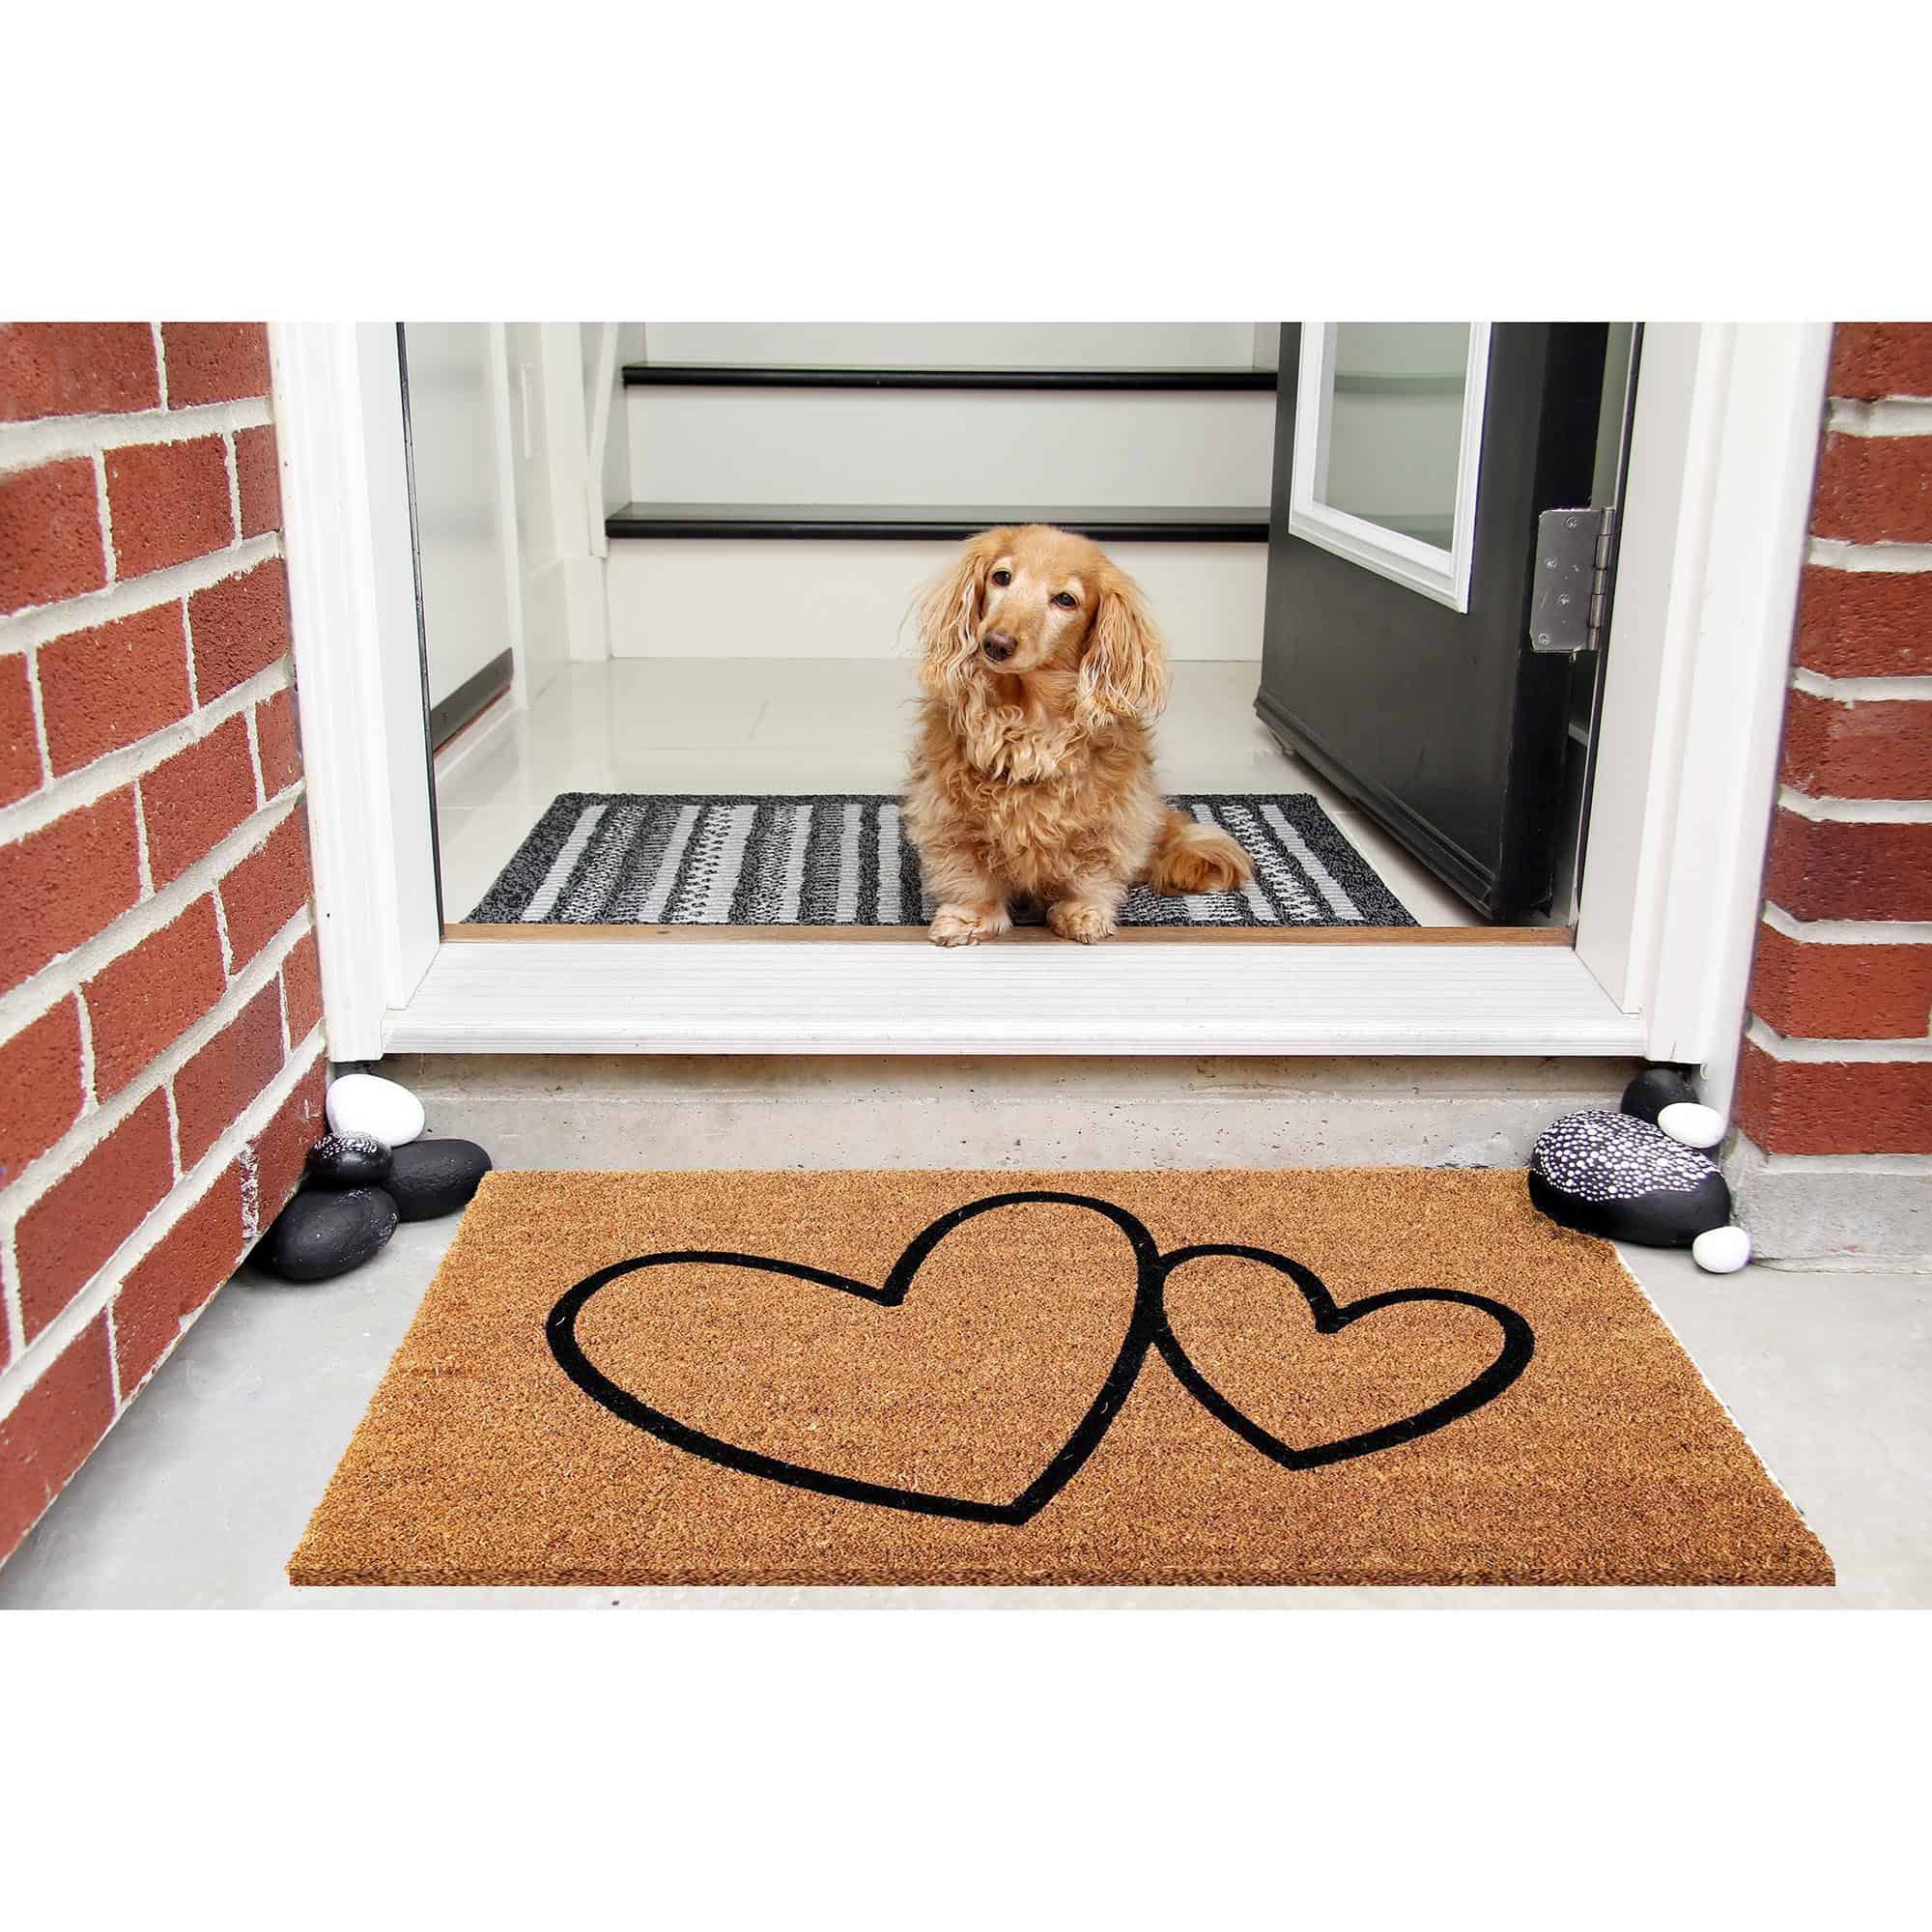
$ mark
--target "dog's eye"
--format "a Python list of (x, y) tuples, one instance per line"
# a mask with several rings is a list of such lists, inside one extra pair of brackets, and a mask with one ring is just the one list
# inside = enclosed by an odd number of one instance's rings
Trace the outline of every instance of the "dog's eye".
[(994, 585), (1003, 586), (1009, 584), (1011, 581), (1011, 571), (1002, 568), (991, 573), (990, 581)]
[(1053, 597), (1053, 603), (1065, 609), (1072, 610), (1078, 608), (1078, 600), (1072, 593), (1062, 591)]

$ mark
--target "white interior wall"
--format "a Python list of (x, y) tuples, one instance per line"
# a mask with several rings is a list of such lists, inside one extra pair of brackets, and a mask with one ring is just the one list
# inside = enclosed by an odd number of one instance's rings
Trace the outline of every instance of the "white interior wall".
[(505, 650), (516, 650), (519, 640), (506, 590), (515, 567), (517, 533), (500, 491), (501, 400), (489, 325), (411, 323), (405, 328), (411, 442), (430, 702), (439, 704)]
[(522, 600), (526, 646), (526, 696), (535, 697), (566, 661), (602, 658), (606, 653), (602, 562), (594, 553), (592, 533), (602, 528), (592, 518), (588, 474), (590, 434), (586, 412), (583, 332), (579, 324), (509, 324), (505, 332), (510, 365)]
[(588, 441), (586, 497), (591, 553), (601, 556), (607, 553), (604, 518), (632, 498), (629, 414), (623, 373), (625, 363), (645, 359), (646, 334), (642, 324), (601, 322), (580, 324), (580, 344)]
[(623, 364), (645, 360), (649, 352), (646, 327), (639, 322), (597, 326), (611, 330), (608, 358), (599, 371), (601, 398), (606, 413), (606, 435), (598, 454), (601, 506), (606, 515), (621, 506), (633, 497), (631, 442), (626, 390), (622, 379)]

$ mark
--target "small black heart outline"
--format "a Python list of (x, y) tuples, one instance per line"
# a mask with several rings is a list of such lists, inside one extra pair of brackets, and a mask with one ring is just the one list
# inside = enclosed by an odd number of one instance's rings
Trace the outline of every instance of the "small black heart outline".
[[(1238, 1244), (1198, 1244), (1163, 1254), (1139, 1219), (1114, 1203), (1070, 1192), (1029, 1190), (989, 1196), (948, 1211), (909, 1242), (880, 1287), (809, 1265), (730, 1251), (676, 1250), (637, 1257), (603, 1267), (566, 1291), (547, 1317), (546, 1335), (554, 1358), (577, 1386), (609, 1411), (656, 1439), (726, 1468), (816, 1493), (923, 1515), (993, 1524), (1023, 1524), (1043, 1510), (1092, 1457), (1134, 1385), (1150, 1350), (1156, 1350), (1192, 1399), (1252, 1447), (1289, 1470), (1306, 1470), (1378, 1452), (1433, 1433), (1494, 1400), (1521, 1376), (1534, 1351), (1534, 1331), (1520, 1313), (1490, 1297), (1457, 1290), (1413, 1288), (1383, 1292), (1339, 1305), (1311, 1268), (1267, 1249)], [(994, 1503), (847, 1477), (755, 1451), (693, 1427), (642, 1401), (596, 1369), (579, 1343), (574, 1325), (584, 1305), (609, 1283), (640, 1269), (691, 1263), (739, 1266), (815, 1284), (889, 1308), (902, 1305), (921, 1265), (942, 1239), (966, 1221), (1007, 1207), (1034, 1203), (1067, 1205), (1099, 1213), (1126, 1236), (1135, 1260), (1136, 1287), (1131, 1313), (1115, 1359), (1094, 1399), (1062, 1447), (1010, 1503)], [(1504, 1341), (1496, 1358), (1460, 1390), (1409, 1417), (1326, 1443), (1296, 1449), (1247, 1416), (1196, 1366), (1167, 1321), (1165, 1283), (1177, 1268), (1210, 1255), (1251, 1260), (1288, 1276), (1307, 1302), (1318, 1332), (1328, 1336), (1384, 1308), (1406, 1302), (1434, 1301), (1472, 1307), (1495, 1320)]]

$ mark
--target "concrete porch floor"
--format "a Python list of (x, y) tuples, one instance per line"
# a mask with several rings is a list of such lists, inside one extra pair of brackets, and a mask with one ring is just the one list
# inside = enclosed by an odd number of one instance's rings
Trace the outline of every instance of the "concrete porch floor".
[(1062, 1607), (1799, 1608), (1932, 1606), (1932, 1277), (1750, 1270), (1723, 1279), (1699, 1274), (1686, 1256), (1631, 1248), (1624, 1256), (1717, 1392), (1833, 1555), (1840, 1581), (1833, 1591), (1715, 1589), (989, 1590), (292, 1589), (282, 1569), (454, 1233), (455, 1218), (404, 1226), (375, 1263), (330, 1283), (292, 1288), (245, 1270), (216, 1297), (137, 1402), (0, 1575), (0, 1607)]

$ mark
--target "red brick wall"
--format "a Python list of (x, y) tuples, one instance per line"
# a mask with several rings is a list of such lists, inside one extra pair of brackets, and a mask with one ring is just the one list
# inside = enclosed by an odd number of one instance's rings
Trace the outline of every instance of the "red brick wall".
[(259, 324), (0, 325), (0, 1559), (11, 1551), (175, 1344), (291, 1191), (319, 1118), (324, 1058), (265, 327)]
[(1828, 418), (1815, 487), (1780, 775), (1736, 1102), (1737, 1125), (1770, 1154), (1932, 1153), (1932, 324), (1840, 324), (1834, 334)]

